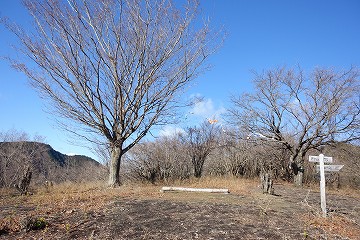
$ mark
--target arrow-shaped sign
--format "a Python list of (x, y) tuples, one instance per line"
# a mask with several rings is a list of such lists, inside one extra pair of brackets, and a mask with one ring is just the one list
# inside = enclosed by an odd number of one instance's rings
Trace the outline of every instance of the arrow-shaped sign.
[[(324, 171), (332, 172), (336, 172), (340, 170), (345, 165), (324, 165)], [(316, 171), (319, 172), (320, 170), (320, 165), (316, 165)]]
[[(309, 162), (320, 162), (320, 160), (319, 156), (309, 156)], [(327, 157), (325, 156), (323, 157), (324, 163), (332, 163), (333, 161), (332, 157)]]

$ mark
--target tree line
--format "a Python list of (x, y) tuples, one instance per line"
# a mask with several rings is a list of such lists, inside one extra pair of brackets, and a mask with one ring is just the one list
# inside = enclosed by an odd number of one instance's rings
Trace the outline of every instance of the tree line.
[[(295, 181), (296, 175), (290, 163), (292, 152), (279, 143), (273, 141), (264, 143), (264, 139), (259, 136), (234, 136), (235, 130), (229, 128), (225, 130), (221, 127), (212, 125), (204, 121), (200, 126), (186, 128), (184, 132), (170, 136), (159, 137), (155, 140), (138, 143), (126, 156), (122, 172), (124, 181), (143, 181), (155, 184), (193, 178), (199, 178), (203, 176), (229, 176), (245, 178), (258, 178), (267, 174), (272, 181), (284, 181), (291, 182)], [(359, 163), (356, 159), (360, 157), (360, 147), (352, 144), (336, 142), (323, 148), (322, 152), (335, 158), (338, 164), (346, 164), (341, 173), (333, 173), (327, 176), (327, 185), (335, 187), (345, 186), (356, 187), (360, 186), (360, 174), (355, 170)], [(303, 177), (302, 184), (317, 183), (319, 175), (316, 171), (315, 164), (307, 161), (309, 155), (317, 155), (321, 152), (316, 149), (310, 149), (305, 156), (303, 164)], [(194, 142), (194, 132), (203, 135), (195, 138), (199, 141)]]

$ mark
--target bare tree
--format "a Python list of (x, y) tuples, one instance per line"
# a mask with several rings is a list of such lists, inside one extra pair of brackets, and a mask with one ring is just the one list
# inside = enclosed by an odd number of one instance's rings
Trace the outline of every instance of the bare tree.
[[(216, 48), (214, 39), (206, 23), (202, 24), (196, 21), (198, 6), (198, 0), (188, 0), (180, 10), (170, 0), (96, 0), (92, 1), (82, 0), (41, 0), (37, 1), (25, 0), (25, 5), (34, 19), (35, 31), (30, 35), (16, 26), (7, 24), (20, 40), (23, 46), (21, 50), (32, 62), (13, 63), (15, 67), (26, 74), (40, 94), (50, 101), (53, 110), (63, 118), (79, 124), (85, 131), (80, 132), (79, 128), (70, 130), (92, 141), (96, 135), (109, 146), (111, 152), (109, 185), (116, 186), (120, 184), (120, 167), (122, 156), (145, 136), (152, 126), (166, 123), (175, 112), (178, 103), (177, 98), (179, 94), (198, 74), (204, 61)], [(35, 64), (36, 68), (31, 68)]]
[(214, 124), (212, 124), (205, 120), (199, 127), (190, 127), (185, 130), (185, 133), (181, 134), (180, 136), (187, 152), (191, 159), (192, 164), (194, 169), (194, 175), (196, 178), (200, 178), (203, 172), (203, 168), (205, 161), (213, 149), (217, 148), (218, 139), (220, 135), (220, 127)]
[(34, 142), (30, 142), (30, 136), (26, 133), (12, 129), (5, 132), (0, 132), (0, 187), (6, 187), (10, 188), (15, 187), (22, 193), (20, 194), (26, 194), (29, 186), (31, 182), (33, 167), (33, 162), (37, 161), (36, 157), (39, 153), (43, 151), (43, 144), (39, 143), (44, 141), (44, 138), (36, 135), (33, 139)]
[(254, 93), (246, 93), (239, 97), (231, 98), (234, 106), (230, 111), (231, 118), (251, 136), (256, 136), (257, 141), (265, 143), (277, 142), (284, 146), (284, 148), (291, 152), (290, 165), (294, 174), (294, 182), (298, 185), (302, 185), (305, 155), (311, 149), (318, 149), (323, 146), (338, 142), (347, 142), (359, 139), (359, 118), (360, 114), (359, 95), (359, 72), (353, 68), (343, 72), (336, 72), (330, 69), (315, 69), (308, 77), (300, 70), (280, 68), (255, 75), (254, 83), (255, 87)]

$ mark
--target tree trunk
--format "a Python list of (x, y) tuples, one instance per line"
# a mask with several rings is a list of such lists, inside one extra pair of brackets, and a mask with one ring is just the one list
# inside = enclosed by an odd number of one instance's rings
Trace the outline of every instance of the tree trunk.
[(120, 167), (122, 154), (122, 150), (121, 147), (114, 146), (111, 150), (110, 169), (109, 180), (108, 185), (112, 187), (116, 187), (120, 186)]
[(267, 172), (265, 173), (261, 173), (260, 175), (262, 187), (263, 193), (270, 194), (274, 194), (273, 184), (272, 175), (271, 173)]
[(200, 178), (202, 175), (202, 166), (196, 165), (194, 171), (194, 177), (196, 178)]
[(304, 173), (303, 162), (302, 163), (303, 159), (302, 157), (300, 161), (298, 158), (299, 156), (296, 157), (292, 156), (290, 157), (290, 161), (291, 165), (290, 166), (293, 172), (294, 176), (294, 185), (299, 187), (303, 186), (303, 177)]
[(299, 172), (295, 175), (294, 176), (294, 182), (295, 186), (299, 186), (299, 187), (303, 186), (303, 171), (297, 171)]
[(298, 163), (293, 162), (291, 165), (294, 175), (294, 185), (297, 186), (301, 187), (303, 184), (304, 169), (301, 164), (296, 164)]
[(30, 184), (32, 176), (32, 171), (30, 170), (30, 166), (28, 166), (25, 171), (23, 176), (18, 185), (16, 185), (17, 189), (20, 191), (21, 195), (26, 195), (28, 192), (28, 188)]
[(203, 168), (204, 162), (203, 158), (194, 156), (192, 159), (192, 161), (194, 168), (194, 177), (196, 178), (200, 178), (202, 175)]

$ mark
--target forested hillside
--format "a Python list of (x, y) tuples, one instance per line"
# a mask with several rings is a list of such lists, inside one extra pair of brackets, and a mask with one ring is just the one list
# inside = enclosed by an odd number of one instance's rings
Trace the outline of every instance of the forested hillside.
[(0, 142), (0, 187), (11, 187), (18, 183), (29, 166), (29, 168), (32, 174), (31, 184), (36, 185), (44, 184), (46, 181), (56, 183), (67, 181), (77, 182), (103, 179), (106, 174), (106, 168), (95, 160), (85, 156), (76, 155), (74, 156), (69, 156), (61, 153), (55, 150), (49, 145), (37, 142), (19, 141), (21, 142)]

